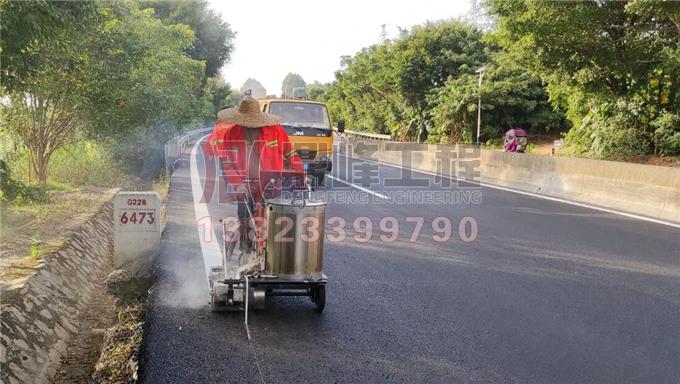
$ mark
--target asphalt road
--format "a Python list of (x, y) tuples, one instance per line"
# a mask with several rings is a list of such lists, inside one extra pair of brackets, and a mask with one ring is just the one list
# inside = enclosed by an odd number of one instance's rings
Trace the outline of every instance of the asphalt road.
[[(316, 314), (308, 298), (277, 298), (268, 302), (266, 310), (250, 316), (251, 342), (246, 339), (242, 313), (212, 313), (209, 307), (203, 252), (198, 233), (211, 233), (198, 226), (189, 168), (174, 172), (168, 206), (168, 224), (163, 237), (156, 282), (144, 340), (141, 373), (143, 383), (538, 383), (680, 383), (680, 229), (497, 189), (463, 184), (459, 187), (425, 186), (384, 187), (384, 179), (399, 179), (401, 169), (383, 165), (378, 168), (379, 183), (363, 188), (386, 195), (392, 191), (471, 191), (481, 195), (482, 203), (399, 204), (395, 198), (375, 200), (367, 203), (330, 201), (326, 216), (344, 218), (349, 229), (358, 217), (368, 217), (377, 229), (381, 219), (392, 216), (401, 224), (397, 241), (380, 240), (378, 230), (367, 243), (351, 235), (343, 242), (326, 241), (324, 269), (329, 278), (326, 311)], [(433, 220), (441, 215), (452, 221), (452, 239), (442, 242), (433, 241)], [(339, 156), (334, 175), (341, 180), (351, 179), (346, 168), (368, 166), (363, 161)], [(465, 216), (477, 222), (478, 236), (469, 242), (460, 240), (457, 227)], [(213, 201), (206, 208), (214, 219), (233, 213), (233, 207)], [(358, 189), (330, 179), (325, 191), (359, 193)], [(409, 241), (418, 219), (422, 217), (424, 225), (417, 241)], [(204, 165), (199, 155), (195, 162), (202, 181), (205, 177)], [(413, 176), (434, 182), (434, 176), (414, 172)]]

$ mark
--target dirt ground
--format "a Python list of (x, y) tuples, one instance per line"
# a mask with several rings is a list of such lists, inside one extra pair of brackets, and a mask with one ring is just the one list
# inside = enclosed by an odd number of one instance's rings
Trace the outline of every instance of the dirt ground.
[[(662, 166), (680, 167), (680, 156), (672, 157), (664, 157), (651, 155), (634, 158), (625, 159), (626, 162), (638, 163), (642, 164)], [(530, 140), (532, 147), (531, 154), (548, 156), (551, 155), (554, 144), (554, 140), (551, 138), (539, 138), (534, 141)], [(560, 156), (565, 156), (564, 154), (559, 151), (561, 150), (556, 148), (555, 155)]]
[[(88, 306), (89, 310), (81, 316), (78, 335), (71, 340), (67, 348), (67, 355), (62, 358), (61, 365), (53, 383), (58, 384), (73, 384), (96, 383), (107, 384), (135, 381), (137, 359), (142, 339), (144, 317), (148, 286), (135, 290), (143, 292), (139, 296), (129, 297), (116, 293), (117, 301), (107, 287), (107, 281), (102, 280)], [(161, 210), (162, 218), (165, 218), (165, 204), (168, 195), (169, 185), (166, 179), (162, 179), (153, 185), (153, 190), (159, 193), (163, 205)], [(133, 286), (135, 281), (131, 281), (127, 286)], [(121, 296), (128, 299), (121, 301)]]
[[(535, 142), (532, 142), (533, 146), (532, 154), (541, 155), (551, 155), (552, 150), (554, 146), (554, 140), (550, 139), (544, 140), (539, 140)], [(557, 152), (559, 155), (559, 148)]]
[(55, 384), (72, 384), (89, 383), (100, 355), (106, 330), (114, 324), (116, 311), (113, 298), (106, 293), (104, 282), (100, 282), (88, 307), (88, 311), (82, 314), (79, 320), (79, 332), (69, 343), (66, 356), (62, 357), (61, 365), (53, 382)]
[[(118, 189), (114, 188), (84, 187), (79, 189), (64, 191), (54, 191), (50, 193), (51, 199), (50, 204), (31, 204), (16, 206), (0, 203), (0, 286), (7, 287), (21, 284), (24, 279), (35, 271), (44, 255), (60, 247), (66, 239), (84, 223), (98, 208), (111, 199)], [(159, 193), (162, 203), (166, 200), (169, 186), (168, 179), (162, 178), (153, 184), (139, 181), (127, 183), (122, 189), (129, 190), (153, 190)], [(165, 213), (162, 209), (161, 220), (165, 223)]]
[(20, 206), (2, 204), (0, 210), (0, 283), (10, 286), (21, 281), (23, 277), (30, 275), (38, 266), (43, 256), (60, 247), (64, 240), (80, 227), (102, 204), (111, 199), (116, 189), (88, 187), (75, 190), (65, 191), (56, 191), (51, 193), (51, 202), (47, 204), (31, 204)]
[[(118, 189), (86, 187), (75, 190), (52, 192), (50, 204), (31, 204), (23, 206), (0, 204), (0, 288), (19, 286), (38, 268), (41, 262), (51, 251), (60, 247), (66, 239), (82, 225), (98, 208), (111, 199)], [(72, 383), (76, 384), (98, 382), (106, 383), (119, 382), (110, 376), (111, 372), (117, 372), (127, 380), (129, 373), (127, 354), (121, 354), (115, 349), (138, 350), (141, 339), (141, 328), (144, 306), (143, 302), (116, 306), (114, 298), (107, 291), (103, 279), (94, 293), (86, 312), (82, 314), (78, 322), (79, 332), (69, 342), (66, 355), (62, 357), (61, 365), (54, 380), (58, 384)], [(128, 190), (154, 190), (159, 193), (164, 207), (169, 187), (168, 180), (163, 178), (156, 182), (124, 187)], [(97, 379), (92, 378), (98, 362), (102, 362), (105, 367), (96, 373)], [(108, 351), (101, 360), (103, 347)], [(165, 220), (165, 210), (163, 206), (161, 218)]]
[(629, 161), (633, 162), (652, 165), (680, 167), (680, 156), (670, 157), (663, 157), (651, 155), (637, 159), (632, 159)]

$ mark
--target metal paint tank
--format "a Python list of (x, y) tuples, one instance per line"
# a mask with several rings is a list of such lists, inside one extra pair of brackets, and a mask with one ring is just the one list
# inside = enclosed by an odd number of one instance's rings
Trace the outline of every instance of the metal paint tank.
[(326, 202), (307, 198), (305, 193), (295, 193), (290, 196), (267, 200), (265, 215), (267, 232), (265, 270), (265, 274), (275, 275), (286, 278), (303, 279), (320, 279), (322, 275), (323, 261), (323, 243), (325, 235), (325, 218)]

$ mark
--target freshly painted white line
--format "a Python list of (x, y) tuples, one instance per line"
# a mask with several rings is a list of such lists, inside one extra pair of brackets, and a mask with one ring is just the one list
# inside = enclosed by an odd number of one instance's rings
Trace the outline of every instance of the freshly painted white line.
[(365, 192), (371, 194), (380, 198), (389, 200), (389, 197), (360, 186), (346, 181), (335, 177), (330, 175), (325, 176), (331, 179), (335, 180), (348, 185), (352, 187)]
[(209, 277), (211, 266), (218, 266), (222, 264), (222, 255), (217, 236), (213, 225), (207, 230), (211, 231), (209, 240), (204, 238), (206, 232), (197, 224), (200, 220), (210, 216), (207, 203), (202, 203), (201, 200), (203, 193), (202, 184), (196, 158), (199, 144), (208, 134), (198, 139), (191, 152), (190, 163), (191, 183), (195, 214), (196, 218), (196, 224), (199, 240), (201, 247), (204, 264), (207, 280)]
[[(652, 218), (602, 207), (592, 205), (563, 199), (514, 189), (490, 184), (481, 182), (478, 182), (477, 184), (490, 188), (538, 198), (567, 204), (600, 211), (618, 215), (635, 219), (654, 223), (668, 226), (676, 228), (680, 228), (680, 223), (676, 223)], [(418, 173), (447, 178), (451, 180), (458, 180), (469, 183), (469, 181), (463, 180), (453, 176), (438, 175), (433, 172), (420, 170), (387, 163), (338, 153), (338, 155), (358, 160), (367, 161), (401, 169), (406, 169)]]

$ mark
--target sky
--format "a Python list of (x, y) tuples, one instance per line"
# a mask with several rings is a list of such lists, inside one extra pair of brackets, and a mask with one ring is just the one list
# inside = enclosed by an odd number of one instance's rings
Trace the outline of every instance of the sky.
[(334, 80), (334, 72), (340, 68), (340, 56), (354, 54), (363, 48), (380, 42), (381, 25), (385, 24), (388, 37), (397, 37), (398, 27), (405, 28), (431, 21), (463, 16), (470, 8), (470, 0), (356, 0), (330, 1), (293, 0), (283, 1), (270, 0), (248, 1), (209, 0), (210, 5), (237, 33), (234, 43), (235, 48), (230, 61), (221, 70), (222, 76), (235, 88), (239, 89), (247, 78), (255, 78), (263, 84), (269, 94), (280, 94), (283, 79), (288, 72), (299, 73), (308, 84), (316, 80), (323, 83)]

